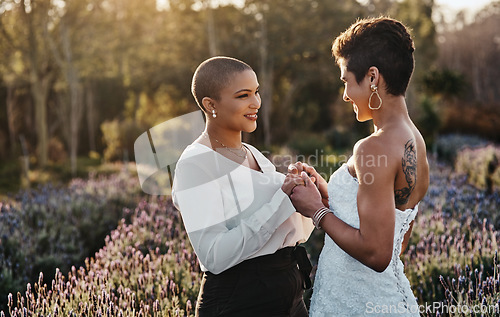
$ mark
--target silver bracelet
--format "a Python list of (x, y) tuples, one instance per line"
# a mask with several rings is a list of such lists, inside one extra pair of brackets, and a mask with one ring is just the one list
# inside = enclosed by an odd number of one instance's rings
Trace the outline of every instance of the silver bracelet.
[(329, 209), (325, 207), (321, 207), (313, 214), (312, 219), (314, 225), (317, 229), (321, 229), (321, 227), (319, 225), (320, 222), (325, 215), (331, 211)]

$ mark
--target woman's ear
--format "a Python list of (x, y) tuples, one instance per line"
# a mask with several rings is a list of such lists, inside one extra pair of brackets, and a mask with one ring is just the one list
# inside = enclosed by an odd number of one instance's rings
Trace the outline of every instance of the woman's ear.
[(379, 79), (380, 75), (378, 68), (374, 66), (371, 66), (368, 71), (367, 74), (367, 75), (369, 78), (370, 85), (373, 85), (378, 86)]
[(214, 103), (212, 99), (213, 98), (208, 97), (204, 97), (202, 100), (203, 107), (210, 113), (215, 109)]

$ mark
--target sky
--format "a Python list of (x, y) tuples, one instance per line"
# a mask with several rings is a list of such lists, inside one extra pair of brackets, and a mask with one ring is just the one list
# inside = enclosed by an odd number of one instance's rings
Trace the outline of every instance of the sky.
[(435, 3), (448, 7), (454, 10), (468, 9), (473, 11), (477, 11), (483, 7), (487, 4), (491, 2), (491, 0), (436, 0)]
[[(435, 3), (442, 5), (456, 11), (464, 9), (468, 9), (474, 11), (476, 11), (480, 9), (486, 5), (486, 4), (491, 2), (493, 0), (436, 0)], [(219, 2), (226, 3), (236, 3), (243, 2), (240, 0), (219, 0)]]
[[(435, 0), (435, 4), (441, 7), (442, 10), (448, 15), (451, 20), (458, 11), (463, 10), (467, 10), (469, 16), (473, 16), (474, 14), (481, 9), (487, 4), (494, 0)], [(212, 2), (217, 2), (222, 4), (233, 3), (237, 5), (241, 5), (244, 1), (242, 0), (212, 0)], [(157, 0), (160, 7), (165, 4), (166, 0)], [(357, 0), (361, 2), (364, 0)]]
[(493, 0), (435, 0), (435, 4), (439, 7), (439, 12), (442, 12), (445, 19), (448, 23), (453, 23), (456, 18), (456, 13), (461, 10), (464, 10), (465, 14), (464, 17), (467, 22), (473, 22), (475, 14), (489, 3), (493, 2)]

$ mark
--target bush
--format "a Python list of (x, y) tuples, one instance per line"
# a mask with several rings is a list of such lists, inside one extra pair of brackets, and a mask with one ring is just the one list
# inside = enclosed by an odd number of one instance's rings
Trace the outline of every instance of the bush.
[(49, 160), (55, 163), (64, 163), (67, 159), (68, 156), (64, 146), (62, 142), (56, 137), (52, 137), (49, 141), (48, 146), (48, 154)]
[[(16, 295), (19, 299), (15, 304), (16, 296), (9, 298), (11, 316), (54, 314), (96, 316), (105, 314), (111, 316), (191, 316), (199, 288), (201, 275), (196, 257), (191, 247), (178, 212), (172, 207), (171, 200), (162, 199), (155, 203), (141, 202), (134, 212), (126, 210), (125, 215), (131, 215), (131, 225), (123, 220), (107, 239), (105, 246), (91, 259), (87, 259), (84, 268), (72, 268), (66, 278), (58, 269), (53, 281), (47, 285), (42, 279), (33, 286), (28, 285), (26, 296)], [(500, 285), (497, 253), (500, 236), (500, 196), (498, 192), (488, 194), (467, 183), (467, 178), (462, 175), (454, 174), (451, 167), (431, 160), (430, 186), (426, 196), (421, 203), (414, 226), (409, 248), (402, 256), (406, 273), (420, 305), (439, 302), (443, 305), (496, 305), (500, 297)], [(317, 263), (317, 252), (322, 247), (323, 235), (316, 231), (307, 243), (312, 262)], [(310, 295), (308, 291), (305, 295), (306, 303)], [(9, 240), (14, 244), (20, 240)]]
[[(415, 221), (409, 247), (403, 255), (405, 270), (417, 298), (419, 304), (442, 301), (446, 302), (448, 293), (440, 281), (440, 275), (444, 276), (445, 280), (459, 280), (461, 270), (468, 267), (472, 270), (478, 269), (483, 272), (483, 277), (491, 276), (497, 278), (494, 274), (495, 265), (493, 258), (499, 247), (500, 235), (500, 216), (497, 212), (500, 208), (500, 196), (497, 192), (490, 195), (479, 191), (474, 187), (468, 184), (465, 177), (453, 173), (450, 167), (435, 163), (431, 160), (432, 169), (429, 190), (420, 205), (419, 212)], [(500, 296), (498, 289), (492, 296)]]
[(316, 155), (328, 149), (328, 143), (326, 139), (323, 135), (315, 134), (305, 134), (303, 133), (291, 138), (291, 140), (288, 145), (288, 146), (297, 153), (302, 156)]
[(84, 259), (100, 249), (103, 245), (105, 236), (114, 228), (122, 217), (122, 207), (133, 206), (137, 203), (140, 189), (136, 178), (131, 178), (127, 172), (106, 177), (97, 177), (93, 175), (86, 181), (79, 179), (73, 180), (67, 188), (58, 188), (48, 184), (33, 190), (21, 191), (10, 204), (0, 202), (0, 309), (5, 308), (6, 293), (19, 290), (29, 282), (36, 280), (39, 272), (43, 272), (47, 275), (53, 275), (56, 266), (66, 273), (75, 264), (83, 263)]
[(336, 151), (348, 149), (351, 150), (356, 141), (364, 137), (361, 133), (356, 133), (349, 129), (340, 127), (341, 126), (336, 126), (325, 132), (325, 137), (328, 142)]
[(480, 265), (479, 269), (472, 270), (469, 266), (465, 266), (465, 271), (458, 266), (455, 274), (458, 278), (445, 277), (440, 276), (440, 280), (446, 292), (446, 304), (450, 307), (461, 307), (448, 315), (453, 316), (479, 316), (480, 312), (482, 316), (498, 316), (500, 313), (500, 265), (498, 261), (498, 251), (495, 251), (492, 262), (488, 263), (488, 268), (493, 267), (493, 272), (486, 270), (484, 265)]
[(91, 259), (85, 260), (85, 267), (72, 268), (67, 278), (57, 269), (55, 277), (47, 286), (43, 280), (44, 274), (40, 275), (39, 281), (32, 286), (28, 284), (25, 298), (16, 303), (10, 294), (9, 311), (12, 316), (23, 316), (27, 314), (39, 314), (45, 316), (49, 314), (69, 316), (103, 316), (179, 316), (192, 315), (194, 305), (199, 289), (201, 277), (198, 261), (188, 241), (187, 233), (183, 230), (180, 214), (172, 205), (171, 200), (162, 199), (155, 203), (141, 202), (131, 215), (131, 225), (122, 220), (117, 228), (107, 237), (105, 246)]
[(474, 149), (466, 148), (459, 152), (456, 159), (455, 168), (458, 173), (462, 173), (468, 176), (469, 182), (478, 188), (486, 190), (491, 193), (495, 190), (500, 190), (500, 147), (492, 145), (487, 145), (489, 146)]
[(145, 131), (134, 121), (129, 119), (121, 121), (117, 119), (111, 121), (106, 121), (100, 125), (103, 136), (103, 140), (105, 144), (104, 154), (103, 154), (105, 161), (130, 160), (134, 160), (134, 143), (137, 137), (138, 137)]
[(453, 164), (457, 155), (458, 155), (459, 151), (466, 147), (472, 148), (484, 146), (489, 142), (476, 136), (455, 134), (449, 134), (447, 135), (443, 135), (438, 137), (435, 143), (436, 154), (440, 160)]

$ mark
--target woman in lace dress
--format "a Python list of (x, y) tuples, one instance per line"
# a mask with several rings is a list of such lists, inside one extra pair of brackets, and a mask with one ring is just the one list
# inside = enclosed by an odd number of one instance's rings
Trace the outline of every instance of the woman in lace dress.
[(290, 197), (295, 206), (304, 216), (311, 217), (316, 226), (325, 231), (325, 244), (320, 256), (314, 286), (309, 316), (375, 316), (380, 315), (419, 316), (419, 308), (404, 272), (403, 264), (399, 257), (407, 245), (420, 200), (424, 197), (429, 184), (429, 172), (424, 140), (408, 114), (405, 98), (405, 94), (413, 69), (413, 42), (405, 26), (395, 20), (384, 17), (360, 20), (351, 26), (334, 41), (332, 51), (341, 70), (341, 78), (345, 85), (343, 100), (352, 104), (357, 120), (361, 122), (372, 120), (374, 133), (355, 144), (352, 157), (332, 175), (328, 184), (313, 168), (299, 162), (290, 167), (291, 174), (301, 174), (307, 186), (295, 186)]

